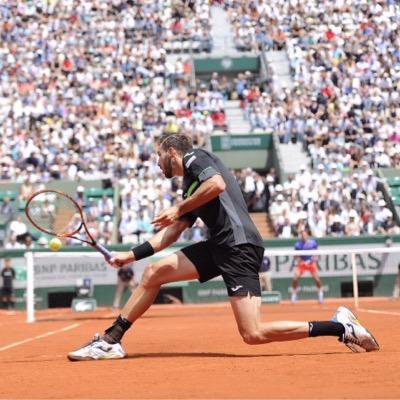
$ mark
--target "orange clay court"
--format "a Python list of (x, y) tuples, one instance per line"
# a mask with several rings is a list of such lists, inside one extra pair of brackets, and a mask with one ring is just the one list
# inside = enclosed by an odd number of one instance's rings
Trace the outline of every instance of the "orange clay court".
[[(208, 305), (155, 305), (133, 327), (124, 338), (124, 346), (129, 356), (124, 360), (77, 362), (69, 362), (66, 357), (67, 352), (80, 346), (96, 332), (100, 332), (112, 322), (115, 316), (109, 309), (101, 309), (91, 313), (74, 313), (65, 309), (52, 309), (37, 312), (37, 322), (26, 325), (23, 311), (12, 315), (2, 310), (0, 314), (0, 399), (273, 399), (400, 399), (400, 302), (386, 299), (360, 298), (360, 308), (356, 313), (363, 324), (373, 332), (382, 347), (380, 352), (355, 354), (333, 337), (251, 346), (244, 344), (236, 330), (235, 322), (228, 303)], [(286, 303), (262, 306), (263, 320), (325, 320), (330, 318), (339, 304), (347, 305), (354, 311), (351, 299), (329, 300), (322, 306), (312, 301), (304, 301), (294, 305)]]

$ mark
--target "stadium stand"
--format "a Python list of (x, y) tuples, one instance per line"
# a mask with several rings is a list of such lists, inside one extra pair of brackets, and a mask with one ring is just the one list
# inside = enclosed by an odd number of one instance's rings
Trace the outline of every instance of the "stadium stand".
[[(281, 143), (302, 142), (311, 159), (311, 171), (304, 165), (298, 175), (274, 187), (270, 213), (277, 237), (290, 237), (296, 235), (298, 220), (308, 225), (314, 236), (337, 235), (353, 235), (381, 233), (398, 233), (398, 228), (378, 186), (379, 182), (371, 168), (399, 167), (400, 150), (398, 136), (399, 126), (398, 121), (400, 70), (400, 56), (398, 43), (399, 7), (395, 2), (378, 2), (371, 8), (364, 2), (323, 3), (315, 1), (294, 5), (289, 2), (272, 1), (255, 3), (229, 3), (229, 14), (238, 38), (237, 48), (257, 48), (263, 51), (284, 49), (290, 61), (294, 88), (287, 88), (282, 93), (274, 92), (272, 84), (261, 88), (241, 74), (237, 77), (241, 82), (244, 113), (250, 122), (253, 132), (259, 129), (272, 131), (278, 136)], [(393, 201), (397, 202), (397, 190), (390, 187)], [(335, 224), (343, 226), (336, 233)], [(398, 182), (396, 176), (389, 184)]]
[[(1, 6), (0, 87), (0, 241), (8, 247), (25, 245), (17, 237), (24, 224), (23, 207), (29, 192), (45, 187), (61, 188), (81, 199), (89, 215), (91, 229), (102, 244), (140, 242), (153, 233), (150, 221), (158, 211), (172, 204), (180, 197), (180, 180), (168, 182), (160, 175), (152, 149), (153, 139), (162, 133), (187, 132), (197, 146), (208, 146), (208, 138), (215, 132), (230, 133), (225, 101), (238, 101), (251, 132), (273, 132), (281, 144), (301, 143), (311, 162), (299, 170), (298, 175), (280, 179), (264, 170), (236, 171), (249, 209), (254, 215), (265, 236), (291, 237), (296, 234), (299, 222), (307, 224), (316, 237), (328, 235), (367, 235), (398, 232), (396, 206), (400, 206), (400, 195), (397, 175), (385, 181), (374, 173), (377, 168), (400, 169), (400, 96), (399, 4), (390, 0), (369, 5), (365, 2), (284, 2), (280, 1), (232, 2), (180, 1), (111, 1), (89, 0), (82, 2), (60, 0), (52, 2), (22, 3), (13, 1)], [(252, 51), (259, 54), (274, 51), (285, 51), (290, 64), (293, 87), (276, 92), (272, 84), (274, 77), (262, 80), (258, 74), (243, 70), (234, 75), (220, 72), (196, 80), (193, 58), (196, 54), (208, 55), (213, 47), (210, 20), (211, 7), (218, 7), (226, 12), (230, 21), (237, 51)], [(204, 228), (199, 222), (180, 240), (197, 240), (205, 235)], [(32, 231), (35, 245), (43, 245), (47, 239)]]

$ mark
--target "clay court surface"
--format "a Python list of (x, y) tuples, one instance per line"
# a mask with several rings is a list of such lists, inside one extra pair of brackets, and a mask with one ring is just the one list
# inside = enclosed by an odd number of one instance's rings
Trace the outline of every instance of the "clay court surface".
[[(26, 325), (24, 312), (9, 313), (0, 310), (0, 399), (273, 399), (400, 399), (400, 302), (383, 299), (361, 299), (358, 317), (375, 335), (381, 346), (381, 352), (354, 354), (334, 338), (318, 338), (256, 346), (249, 346), (243, 343), (238, 333), (228, 303), (209, 305), (154, 305), (126, 336), (123, 344), (129, 356), (124, 360), (80, 362), (69, 362), (66, 357), (67, 352), (80, 346), (96, 332), (100, 332), (112, 322), (115, 315), (108, 309), (101, 309), (91, 313), (76, 313), (63, 309), (38, 311), (36, 323)], [(312, 301), (302, 302), (294, 306), (287, 303), (276, 305), (262, 305), (263, 320), (325, 320), (331, 317), (338, 304), (345, 304), (353, 308), (349, 300), (334, 301), (329, 300), (322, 306)]]

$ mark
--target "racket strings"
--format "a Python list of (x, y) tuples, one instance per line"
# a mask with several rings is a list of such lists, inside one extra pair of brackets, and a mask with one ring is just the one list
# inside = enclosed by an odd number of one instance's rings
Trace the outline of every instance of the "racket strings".
[(43, 192), (34, 197), (29, 204), (28, 213), (34, 224), (41, 229), (55, 235), (62, 236), (74, 233), (80, 228), (82, 222), (80, 213), (78, 208), (72, 200), (61, 194), (53, 192)]

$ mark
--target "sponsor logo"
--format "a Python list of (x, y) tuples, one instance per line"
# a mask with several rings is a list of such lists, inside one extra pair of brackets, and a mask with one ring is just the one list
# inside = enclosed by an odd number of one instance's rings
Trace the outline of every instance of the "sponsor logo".
[(189, 168), (192, 163), (196, 158), (196, 157), (194, 154), (193, 156), (189, 158), (185, 164), (186, 168)]
[(244, 286), (241, 285), (239, 285), (230, 289), (232, 290), (230, 291), (235, 292), (237, 291)]
[(94, 310), (95, 308), (95, 306), (93, 302), (91, 301), (79, 301), (74, 304), (74, 310), (77, 312), (81, 312)]
[(355, 337), (353, 338), (357, 338), (356, 334), (355, 333), (354, 326), (352, 324), (348, 323), (346, 325), (350, 328), (351, 332), (351, 334)]

